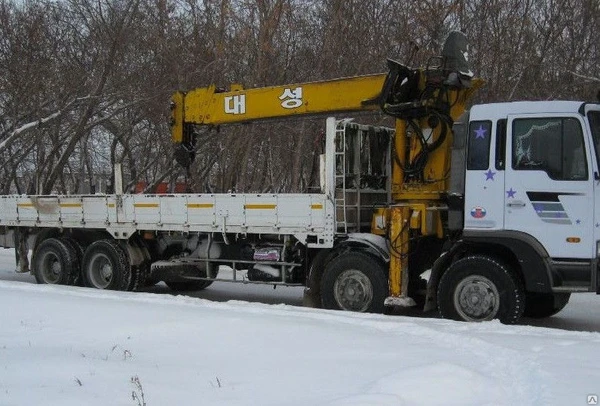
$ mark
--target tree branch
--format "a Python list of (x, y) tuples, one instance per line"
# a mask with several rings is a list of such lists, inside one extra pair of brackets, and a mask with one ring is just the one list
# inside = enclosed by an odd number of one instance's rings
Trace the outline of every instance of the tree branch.
[(568, 72), (576, 77), (589, 81), (600, 82), (600, 78), (582, 75), (570, 70), (566, 72)]
[(27, 123), (12, 131), (8, 137), (0, 143), (0, 153), (6, 149), (23, 134), (32, 129), (40, 126), (52, 121), (59, 117), (63, 114), (65, 109), (56, 112), (36, 121), (31, 122)]

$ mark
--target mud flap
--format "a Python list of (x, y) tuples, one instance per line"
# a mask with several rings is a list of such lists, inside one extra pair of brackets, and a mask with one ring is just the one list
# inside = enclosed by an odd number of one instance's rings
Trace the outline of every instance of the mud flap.
[(312, 289), (308, 287), (304, 289), (303, 298), (303, 307), (320, 308), (321, 306), (321, 300), (318, 294)]
[(437, 307), (437, 288), (442, 275), (444, 271), (450, 264), (455, 253), (461, 246), (461, 243), (455, 245), (448, 251), (443, 253), (433, 264), (427, 285), (426, 298), (425, 304), (423, 310), (425, 312), (434, 311)]
[(26, 232), (22, 232), (18, 228), (14, 230), (15, 259), (16, 263), (16, 273), (25, 273), (30, 272), (28, 254), (28, 246), (27, 242), (28, 236)]
[(595, 285), (596, 290), (596, 294), (599, 294), (600, 296), (600, 264), (596, 264), (596, 271), (595, 269), (596, 275), (596, 287)]

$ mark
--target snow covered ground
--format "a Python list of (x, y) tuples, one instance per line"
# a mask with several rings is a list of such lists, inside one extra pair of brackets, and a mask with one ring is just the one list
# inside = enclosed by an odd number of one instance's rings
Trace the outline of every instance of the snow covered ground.
[[(169, 295), (166, 287), (156, 287), (149, 293), (106, 292), (81, 288), (35, 285), (32, 276), (14, 274), (13, 251), (0, 249), (0, 405), (139, 405), (142, 394), (147, 405), (558, 405), (586, 405), (588, 395), (600, 394), (600, 315), (600, 296), (589, 294), (574, 295), (564, 312), (537, 325), (505, 326), (497, 322), (466, 324), (431, 318), (351, 314), (298, 307), (302, 294), (301, 289), (215, 284), (195, 297)], [(142, 389), (131, 381), (138, 379)]]

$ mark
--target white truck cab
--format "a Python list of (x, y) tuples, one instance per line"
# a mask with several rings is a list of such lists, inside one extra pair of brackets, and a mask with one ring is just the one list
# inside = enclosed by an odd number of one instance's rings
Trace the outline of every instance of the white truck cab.
[[(486, 268), (485, 259), (504, 269), (495, 269), (514, 276), (515, 290), (523, 291), (526, 316), (545, 317), (564, 308), (572, 292), (599, 290), (598, 263), (600, 247), (600, 104), (566, 101), (535, 101), (476, 105), (456, 123), (452, 162), (451, 185), (449, 192), (449, 229), (456, 233), (457, 238), (449, 253), (441, 257), (433, 268), (446, 268), (471, 257), (469, 266)], [(485, 290), (488, 284), (473, 279), (464, 297), (479, 300), (473, 292)], [(455, 295), (454, 308), (460, 309), (460, 287), (453, 286)], [(460, 318), (469, 319), (469, 314), (462, 314)], [(468, 313), (469, 305), (462, 308)], [(524, 301), (517, 297), (514, 302)]]

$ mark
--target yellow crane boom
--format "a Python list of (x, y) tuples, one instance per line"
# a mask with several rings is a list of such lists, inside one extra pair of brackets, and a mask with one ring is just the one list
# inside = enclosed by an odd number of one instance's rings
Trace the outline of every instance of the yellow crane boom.
[(310, 115), (365, 110), (378, 110), (379, 106), (376, 100), (380, 93), (386, 77), (386, 73), (376, 74), (321, 81), (249, 89), (237, 84), (231, 86), (229, 91), (220, 91), (214, 85), (185, 92), (176, 92), (172, 97), (172, 139), (176, 144), (188, 141), (184, 128), (186, 124), (201, 125), (218, 125), (292, 116)]

